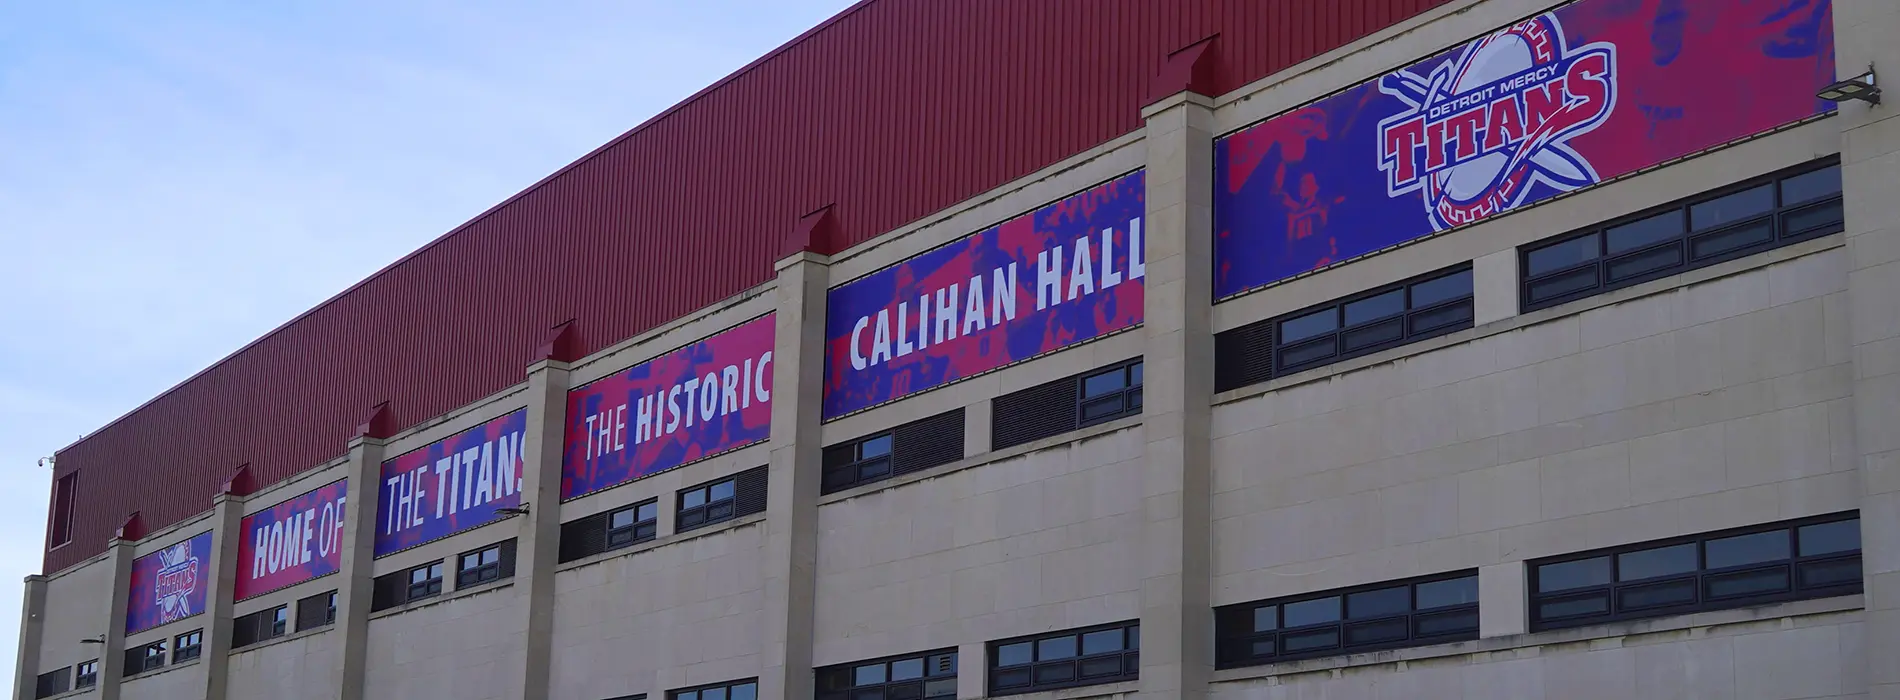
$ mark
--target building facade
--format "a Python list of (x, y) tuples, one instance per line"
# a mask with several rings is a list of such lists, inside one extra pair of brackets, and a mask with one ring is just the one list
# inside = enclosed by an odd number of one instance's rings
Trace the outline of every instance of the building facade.
[[(1328, 46), (1263, 60), (1242, 25), (1141, 40), (1165, 47), (1143, 60), (1137, 127), (869, 236), (845, 206), (817, 206), (778, 222), (767, 247), (773, 274), (624, 338), (598, 338), (604, 320), (570, 315), (541, 334), (514, 380), (435, 415), (367, 401), (331, 458), (280, 477), (267, 456), (131, 434), (158, 401), (60, 454), (45, 574), (28, 578), (14, 696), (119, 699), (336, 698), (753, 700), (757, 698), (1900, 698), (1900, 411), (1900, 124), (1892, 106), (1816, 97), (1833, 80), (1900, 66), (1900, 6), (1888, 0), (1449, 0), (1338, 20), (1369, 26)], [(201, 512), (109, 484), (144, 439), (157, 451), (226, 460)], [(762, 73), (806, 43), (852, 31), (835, 19), (747, 70)], [(557, 177), (518, 197), (580, 198)], [(414, 298), (376, 308), (404, 319), (429, 293)], [(96, 538), (85, 517), (115, 520), (111, 537)], [(1302, 11), (1268, 2), (1262, 24)]]

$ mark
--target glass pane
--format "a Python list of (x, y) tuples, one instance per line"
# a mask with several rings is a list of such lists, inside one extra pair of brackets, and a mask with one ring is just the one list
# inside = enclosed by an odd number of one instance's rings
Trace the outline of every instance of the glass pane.
[(1588, 267), (1529, 284), (1528, 292), (1531, 301), (1538, 302), (1593, 288), (1598, 285), (1596, 267)]
[(890, 665), (890, 680), (897, 681), (916, 679), (924, 677), (924, 661), (920, 658), (902, 660), (894, 662)]
[(1691, 241), (1692, 258), (1700, 259), (1767, 242), (1773, 239), (1774, 226), (1772, 221), (1761, 221), (1710, 234)]
[(1084, 379), (1083, 394), (1084, 398), (1099, 396), (1126, 388), (1126, 379), (1127, 375), (1125, 369), (1118, 369), (1114, 371), (1095, 374)]
[(1010, 666), (1029, 663), (1033, 660), (1033, 645), (1029, 641), (1001, 646), (997, 649), (997, 666)]
[(1289, 628), (1321, 623), (1338, 621), (1341, 616), (1339, 596), (1331, 596), (1326, 598), (1283, 604), (1283, 615), (1284, 625)]
[(1842, 552), (1857, 551), (1861, 548), (1860, 531), (1858, 519), (1804, 526), (1798, 529), (1799, 546), (1800, 554), (1804, 556)]
[(1844, 222), (1841, 202), (1837, 200), (1808, 206), (1784, 214), (1784, 235), (1798, 235), (1824, 229), (1841, 227)]
[(1780, 182), (1782, 206), (1788, 206), (1823, 197), (1841, 194), (1842, 190), (1840, 166), (1834, 165), (1823, 169), (1786, 178)]
[(954, 697), (956, 693), (956, 679), (936, 679), (925, 682), (925, 697)]
[(1144, 362), (1136, 362), (1129, 367), (1130, 379), (1131, 386), (1139, 386), (1143, 385), (1143, 380)]
[(1333, 356), (1335, 338), (1327, 337), (1319, 340), (1311, 341), (1306, 344), (1282, 350), (1280, 356), (1280, 367), (1296, 366)]
[(886, 683), (886, 665), (882, 663), (857, 666), (853, 673), (853, 683), (860, 686)]
[(472, 553), (474, 554), (463, 555), (460, 560), (460, 568), (464, 571), (472, 570), (480, 566), (481, 553)]
[(1271, 656), (1274, 652), (1274, 642), (1272, 637), (1252, 642), (1251, 651), (1251, 655), (1256, 656)]
[(482, 551), (482, 560), (484, 565), (498, 563), (499, 557), (499, 548)]
[(1330, 648), (1338, 645), (1338, 628), (1326, 628), (1300, 633), (1283, 635), (1282, 642), (1285, 652), (1290, 654), (1306, 651)]
[(1118, 651), (1123, 648), (1123, 639), (1124, 635), (1122, 629), (1113, 629), (1087, 633), (1082, 636), (1082, 654), (1089, 655)]
[(852, 700), (886, 700), (883, 688), (874, 688), (870, 689), (857, 691), (851, 696)]
[(1478, 602), (1478, 579), (1474, 576), (1462, 578), (1418, 584), (1416, 588), (1417, 608), (1422, 610), (1434, 608), (1476, 603)]
[(1611, 582), (1611, 566), (1609, 557), (1605, 556), (1581, 560), (1548, 564), (1538, 567), (1538, 592), (1550, 592), (1607, 584)]
[(1609, 612), (1608, 594), (1598, 594), (1583, 597), (1544, 602), (1539, 607), (1539, 616), (1544, 619), (1552, 619), (1583, 615), (1600, 614)]
[(1804, 587), (1827, 586), (1854, 583), (1859, 583), (1862, 578), (1861, 560), (1857, 557), (1846, 559), (1808, 563), (1800, 566), (1800, 583)]
[(1031, 676), (1029, 670), (1027, 668), (1007, 671), (1000, 671), (991, 675), (993, 686), (997, 688), (1005, 688), (1025, 686), (1029, 684)]
[(731, 686), (730, 700), (756, 700), (757, 694), (757, 688), (756, 683), (747, 683)]
[(1768, 212), (1774, 208), (1774, 191), (1772, 185), (1763, 185), (1712, 200), (1692, 205), (1690, 209), (1692, 230), (1702, 230), (1745, 219)]
[(855, 467), (847, 466), (843, 468), (828, 468), (823, 473), (823, 486), (827, 491), (845, 488), (855, 483), (857, 479), (857, 472)]
[(817, 672), (818, 690), (839, 690), (846, 689), (852, 686), (851, 673), (849, 669), (828, 669)]
[(1401, 318), (1395, 318), (1368, 326), (1347, 331), (1342, 334), (1345, 351), (1353, 351), (1399, 340), (1403, 337), (1405, 320)]
[(1115, 415), (1123, 410), (1123, 404), (1121, 395), (1116, 395), (1089, 400), (1081, 404), (1081, 419), (1085, 421), (1098, 419)]
[(893, 440), (892, 435), (887, 434), (867, 440), (860, 444), (859, 451), (859, 458), (862, 459), (886, 455), (890, 454)]
[(859, 480), (867, 480), (880, 478), (889, 474), (891, 469), (891, 461), (887, 458), (880, 458), (859, 465), (857, 476)]
[(1695, 601), (1695, 586), (1693, 578), (1665, 583), (1631, 587), (1618, 591), (1620, 609), (1627, 610), (1691, 603)]
[(1312, 337), (1336, 330), (1338, 326), (1338, 313), (1336, 308), (1327, 308), (1307, 315), (1285, 321), (1280, 324), (1280, 335), (1279, 342), (1283, 344)]
[(887, 690), (886, 699), (891, 700), (918, 700), (924, 696), (922, 683), (914, 682), (890, 686)]
[(1419, 333), (1442, 328), (1456, 324), (1469, 322), (1472, 318), (1473, 302), (1467, 301), (1416, 314), (1411, 317), (1412, 332)]
[(635, 521), (635, 513), (631, 510), (615, 511), (610, 517), (610, 528), (616, 529), (631, 526)]
[(1346, 625), (1346, 644), (1351, 645), (1360, 645), (1394, 641), (1406, 639), (1409, 631), (1409, 620), (1405, 618), (1391, 618), (1380, 621)]
[(1127, 628), (1128, 636), (1128, 648), (1132, 650), (1140, 648), (1140, 629), (1139, 624), (1131, 627)]
[(735, 491), (735, 481), (731, 480), (727, 480), (711, 485), (709, 501), (719, 501), (733, 498)]
[(1347, 614), (1354, 619), (1360, 619), (1406, 613), (1411, 610), (1410, 585), (1355, 593), (1347, 595)]
[(1719, 569), (1741, 565), (1779, 560), (1789, 558), (1789, 534), (1785, 529), (1768, 532), (1711, 540), (1705, 544), (1706, 566), (1710, 569)]
[(1277, 606), (1263, 606), (1254, 610), (1254, 631), (1268, 631), (1277, 629)]
[(1764, 570), (1747, 571), (1708, 577), (1707, 582), (1707, 592), (1710, 598), (1719, 598), (1780, 592), (1788, 589), (1789, 585), (1787, 568), (1783, 565)]
[(413, 584), (418, 584), (427, 581), (429, 577), (426, 568), (419, 568), (411, 572), (410, 582)]
[(1678, 545), (1618, 554), (1618, 581), (1632, 581), (1693, 571), (1697, 568), (1697, 552), (1695, 543)]
[(695, 489), (685, 493), (682, 499), (681, 508), (685, 509), (694, 508), (706, 504), (706, 489)]
[(1419, 615), (1415, 617), (1418, 636), (1434, 636), (1458, 633), (1476, 632), (1479, 626), (1477, 610), (1461, 610), (1449, 612)]
[(1035, 666), (1035, 679), (1038, 684), (1046, 684), (1067, 682), (1076, 679), (1076, 666), (1072, 661), (1052, 664)]
[(432, 564), (429, 568), (429, 575), (431, 579), (438, 579), (442, 577), (443, 573), (443, 563), (439, 562)]
[(698, 691), (684, 691), (676, 694), (676, 700), (697, 700), (698, 696)]
[(725, 700), (727, 694), (725, 688), (713, 688), (700, 691), (701, 700)]
[(1672, 244), (1611, 261), (1607, 265), (1608, 278), (1613, 281), (1619, 281), (1643, 274), (1680, 265), (1682, 261), (1681, 244)]
[(1081, 662), (1081, 676), (1087, 678), (1118, 675), (1122, 669), (1122, 658), (1118, 655), (1109, 657), (1090, 659)]
[(1607, 229), (1605, 233), (1605, 245), (1607, 254), (1611, 255), (1639, 248), (1680, 236), (1683, 232), (1683, 218), (1680, 210), (1673, 210), (1662, 214)]
[(1064, 636), (1059, 638), (1041, 640), (1038, 642), (1037, 657), (1038, 661), (1069, 658), (1076, 656), (1077, 644), (1076, 636)]
[(930, 676), (948, 676), (956, 674), (957, 656), (955, 652), (940, 654), (929, 657), (927, 673)]
[(1597, 234), (1590, 234), (1558, 243), (1531, 251), (1527, 254), (1525, 276), (1533, 277), (1596, 259), (1599, 255)]
[(1344, 306), (1345, 325), (1349, 326), (1398, 314), (1405, 310), (1405, 297), (1403, 288), (1376, 296), (1348, 303)]
[(1472, 271), (1466, 270), (1412, 285), (1412, 295), (1410, 307), (1414, 309), (1421, 308), (1449, 300), (1473, 295)]
[(637, 512), (638, 520), (652, 520), (657, 519), (657, 503), (647, 503), (637, 506)]

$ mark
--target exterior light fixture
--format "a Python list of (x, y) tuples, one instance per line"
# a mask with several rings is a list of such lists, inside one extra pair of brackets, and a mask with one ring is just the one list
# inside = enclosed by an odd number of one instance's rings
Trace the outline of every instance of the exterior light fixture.
[(1880, 104), (1881, 91), (1876, 82), (1873, 68), (1871, 64), (1867, 71), (1861, 75), (1838, 81), (1824, 87), (1816, 94), (1819, 99), (1837, 103), (1847, 100), (1858, 100), (1873, 104)]
[(94, 638), (87, 638), (80, 640), (82, 644), (105, 644), (104, 635)]
[(529, 503), (524, 502), (520, 506), (496, 508), (495, 513), (500, 516), (507, 516), (526, 515), (530, 513)]

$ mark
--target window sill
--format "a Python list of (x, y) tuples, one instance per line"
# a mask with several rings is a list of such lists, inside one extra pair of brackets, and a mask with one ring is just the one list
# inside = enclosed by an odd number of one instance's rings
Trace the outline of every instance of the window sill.
[[(41, 698), (38, 700), (64, 700), (68, 698), (75, 698), (99, 692), (99, 686), (96, 682), (94, 685)], [(136, 676), (132, 678), (143, 677), (141, 676)]]
[(999, 695), (989, 694), (985, 698), (1009, 698), (1013, 700), (1075, 700), (1137, 693), (1140, 689), (1138, 679), (1054, 690), (1032, 691)]
[[(121, 679), (121, 685), (127, 682), (147, 679), (159, 676), (175, 671), (188, 669), (203, 663), (203, 658), (199, 657), (179, 664), (172, 664), (156, 669), (125, 677)], [(99, 686), (95, 686), (86, 690), (94, 690)]]
[(942, 477), (951, 473), (977, 467), (1074, 442), (1079, 442), (1103, 435), (1142, 425), (1145, 416), (1138, 414), (1091, 425), (1050, 437), (998, 450), (994, 450), (916, 472), (857, 486), (820, 497), (817, 505), (823, 506), (888, 489)]
[(278, 637), (248, 645), (243, 647), (230, 649), (228, 655), (234, 656), (238, 654), (246, 653), (323, 633), (329, 631), (335, 627), (335, 622), (321, 627), (294, 632)]
[[(1706, 637), (1722, 626), (1791, 622), (1796, 626), (1835, 624), (1834, 615), (1862, 610), (1864, 603), (1861, 594), (1618, 622), (1431, 645), (1298, 660), (1218, 670), (1209, 678), (1212, 683), (1261, 680), (1277, 685), (1279, 676), (1325, 673), (1337, 676), (1350, 669), (1395, 663), (1402, 672), (1408, 663), (1467, 656), (1474, 663), (1493, 660), (1490, 655), (1499, 655), (1506, 660), (1527, 653), (1534, 654), (1578, 648), (1592, 649), (1647, 644), (1646, 635), (1668, 635), (1655, 641), (1669, 641), (1698, 630)], [(1798, 618), (1825, 618), (1804, 621)]]
[(367, 619), (374, 620), (397, 615), (414, 610), (448, 602), (462, 598), (496, 590), (513, 585), (515, 581), (513, 577), (491, 582), (467, 588), (460, 588), (371, 613)]
[(592, 555), (557, 565), (554, 572), (558, 573), (621, 557), (630, 556), (666, 546), (735, 529), (764, 521), (768, 513), (755, 513), (718, 523), (702, 526), (683, 532), (675, 532), (659, 538)]
[(1581, 314), (1591, 310), (1751, 271), (1845, 246), (1845, 235), (1838, 232), (1743, 257), (1540, 309), (1524, 312), (1498, 321), (1271, 379), (1267, 381), (1214, 394), (1212, 402), (1215, 406), (1236, 402), (1301, 385), (1330, 379), (1340, 375), (1562, 318)]

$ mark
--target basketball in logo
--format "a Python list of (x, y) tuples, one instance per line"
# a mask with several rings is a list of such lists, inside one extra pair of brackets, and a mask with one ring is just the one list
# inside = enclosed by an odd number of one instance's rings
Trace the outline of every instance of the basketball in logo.
[(1397, 97), (1411, 107), (1380, 122), (1380, 167), (1388, 174), (1388, 197), (1419, 192), (1435, 229), (1444, 230), (1519, 206), (1538, 184), (1566, 192), (1600, 181), (1589, 161), (1569, 145), (1569, 139), (1597, 128), (1613, 111), (1615, 98), (1615, 50), (1612, 44), (1599, 42), (1576, 48), (1567, 47), (1556, 15), (1546, 14), (1473, 41), (1424, 77), (1405, 69), (1383, 77), (1379, 84), (1381, 92)]

